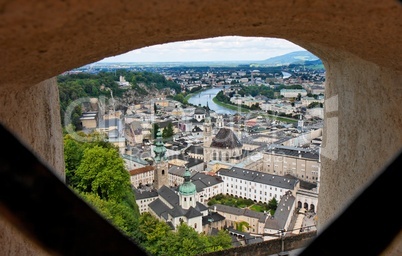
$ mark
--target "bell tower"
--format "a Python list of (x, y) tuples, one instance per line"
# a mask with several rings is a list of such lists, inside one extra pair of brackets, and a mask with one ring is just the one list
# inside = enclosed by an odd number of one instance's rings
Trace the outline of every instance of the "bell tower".
[(180, 205), (182, 208), (187, 210), (191, 207), (196, 207), (196, 187), (191, 181), (191, 175), (190, 171), (186, 168), (184, 175), (184, 183), (180, 185), (179, 190), (179, 201)]
[(154, 173), (154, 188), (158, 190), (159, 189), (164, 185), (168, 186), (168, 163), (167, 159), (165, 155), (166, 151), (162, 138), (162, 134), (160, 130), (160, 128), (157, 133), (157, 137), (154, 144), (154, 151), (155, 155), (154, 160), (154, 164), (155, 168)]
[(207, 108), (206, 115), (204, 120), (203, 131), (203, 136), (204, 148), (205, 148), (209, 147), (212, 141), (212, 124), (209, 109), (208, 102), (207, 104)]

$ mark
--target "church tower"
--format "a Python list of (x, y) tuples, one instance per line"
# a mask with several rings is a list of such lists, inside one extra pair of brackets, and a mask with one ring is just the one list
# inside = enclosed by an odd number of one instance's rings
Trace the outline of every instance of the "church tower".
[(216, 127), (219, 128), (223, 128), (224, 124), (222, 115), (218, 115), (216, 122)]
[(304, 132), (304, 123), (302, 114), (301, 113), (299, 117), (297, 129), (301, 131), (302, 132)]
[(186, 168), (184, 175), (184, 183), (180, 185), (179, 190), (179, 200), (180, 206), (184, 209), (188, 209), (191, 207), (195, 208), (196, 206), (196, 186), (190, 181), (191, 175), (190, 171)]
[(154, 158), (154, 164), (155, 168), (154, 173), (154, 188), (158, 190), (159, 189), (164, 185), (168, 186), (168, 163), (167, 159), (165, 155), (166, 151), (166, 149), (162, 140), (162, 134), (160, 130), (160, 128), (157, 133), (157, 137), (155, 141), (154, 148), (155, 157)]
[(209, 109), (208, 103), (207, 101), (207, 106), (206, 115), (204, 120), (203, 131), (203, 136), (204, 136), (203, 140), (204, 144), (204, 148), (205, 148), (209, 147), (212, 141), (212, 124)]

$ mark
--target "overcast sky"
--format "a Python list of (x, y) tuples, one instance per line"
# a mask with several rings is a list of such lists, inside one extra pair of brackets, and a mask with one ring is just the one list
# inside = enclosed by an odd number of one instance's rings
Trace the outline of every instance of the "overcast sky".
[(306, 50), (301, 47), (284, 39), (252, 37), (226, 36), (228, 37), (220, 37), (198, 40), (185, 41), (151, 46), (131, 51), (121, 55), (105, 58), (99, 62), (176, 62), (199, 61), (227, 61), (250, 60), (263, 60), (295, 51)]

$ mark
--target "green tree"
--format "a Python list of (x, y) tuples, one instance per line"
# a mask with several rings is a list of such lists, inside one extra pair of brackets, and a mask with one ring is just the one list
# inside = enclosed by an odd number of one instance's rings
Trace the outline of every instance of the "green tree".
[(161, 252), (169, 252), (169, 247), (173, 246), (167, 243), (168, 241), (172, 241), (172, 236), (174, 236), (169, 226), (164, 222), (160, 221), (148, 213), (145, 213), (140, 216), (139, 222), (140, 240), (147, 252), (151, 253), (153, 255), (173, 255), (171, 254), (164, 254)]
[(113, 199), (119, 201), (125, 196), (126, 188), (130, 187), (129, 174), (125, 169), (123, 160), (115, 149), (109, 149), (96, 146), (94, 147), (85, 149), (81, 162), (75, 173), (79, 181), (77, 185), (77, 189), (83, 192), (90, 192), (95, 193), (102, 199)]
[(80, 142), (75, 140), (68, 133), (64, 138), (64, 149), (67, 184), (75, 191), (97, 211), (131, 239), (138, 240), (138, 225), (139, 211), (131, 185), (128, 172), (125, 170), (123, 160), (119, 155), (117, 149), (111, 144), (102, 140), (100, 134), (95, 133), (87, 135), (78, 131), (78, 135), (87, 139), (87, 142)]
[(236, 223), (236, 230), (243, 232), (247, 230), (245, 229), (249, 229), (250, 227), (249, 223), (245, 221), (241, 221), (241, 222)]
[(163, 138), (166, 139), (172, 138), (174, 134), (173, 124), (170, 122), (167, 127), (163, 130), (162, 135)]
[(86, 201), (91, 204), (98, 213), (108, 220), (114, 225), (121, 231), (130, 238), (137, 240), (138, 219), (139, 215), (137, 211), (125, 203), (119, 203), (113, 200), (105, 200), (101, 199), (98, 195), (91, 193), (80, 193), (81, 197)]
[(184, 95), (181, 93), (179, 93), (175, 95), (173, 99), (184, 104), (188, 104), (187, 100), (186, 100)]
[(276, 198), (272, 198), (268, 203), (268, 204), (267, 208), (270, 210), (270, 214), (273, 216), (278, 205), (278, 200), (277, 202)]
[(219, 230), (217, 234), (217, 235), (208, 237), (209, 239), (210, 246), (207, 252), (211, 252), (216, 251), (227, 249), (232, 247), (232, 242), (231, 237), (228, 232), (228, 231), (223, 230)]

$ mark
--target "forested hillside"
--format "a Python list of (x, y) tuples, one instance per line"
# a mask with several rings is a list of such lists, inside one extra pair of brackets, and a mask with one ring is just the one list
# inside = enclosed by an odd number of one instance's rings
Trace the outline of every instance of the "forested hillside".
[[(60, 99), (60, 109), (62, 121), (68, 106), (74, 101), (81, 98), (90, 97), (98, 97), (103, 96), (107, 98), (110, 98), (112, 94), (115, 99), (129, 98), (134, 96), (139, 97), (143, 97), (147, 95), (151, 95), (159, 90), (168, 88), (173, 89), (176, 93), (181, 91), (180, 85), (172, 81), (166, 80), (164, 76), (156, 73), (146, 72), (138, 72), (123, 70), (116, 70), (116, 72), (102, 72), (95, 74), (81, 73), (77, 74), (61, 75), (57, 77)], [(81, 107), (77, 105), (71, 115), (72, 124), (76, 127), (79, 126), (80, 121), (79, 119), (82, 113)], [(130, 86), (125, 88), (121, 87), (118, 83), (120, 76), (124, 76), (125, 80), (130, 83)]]

